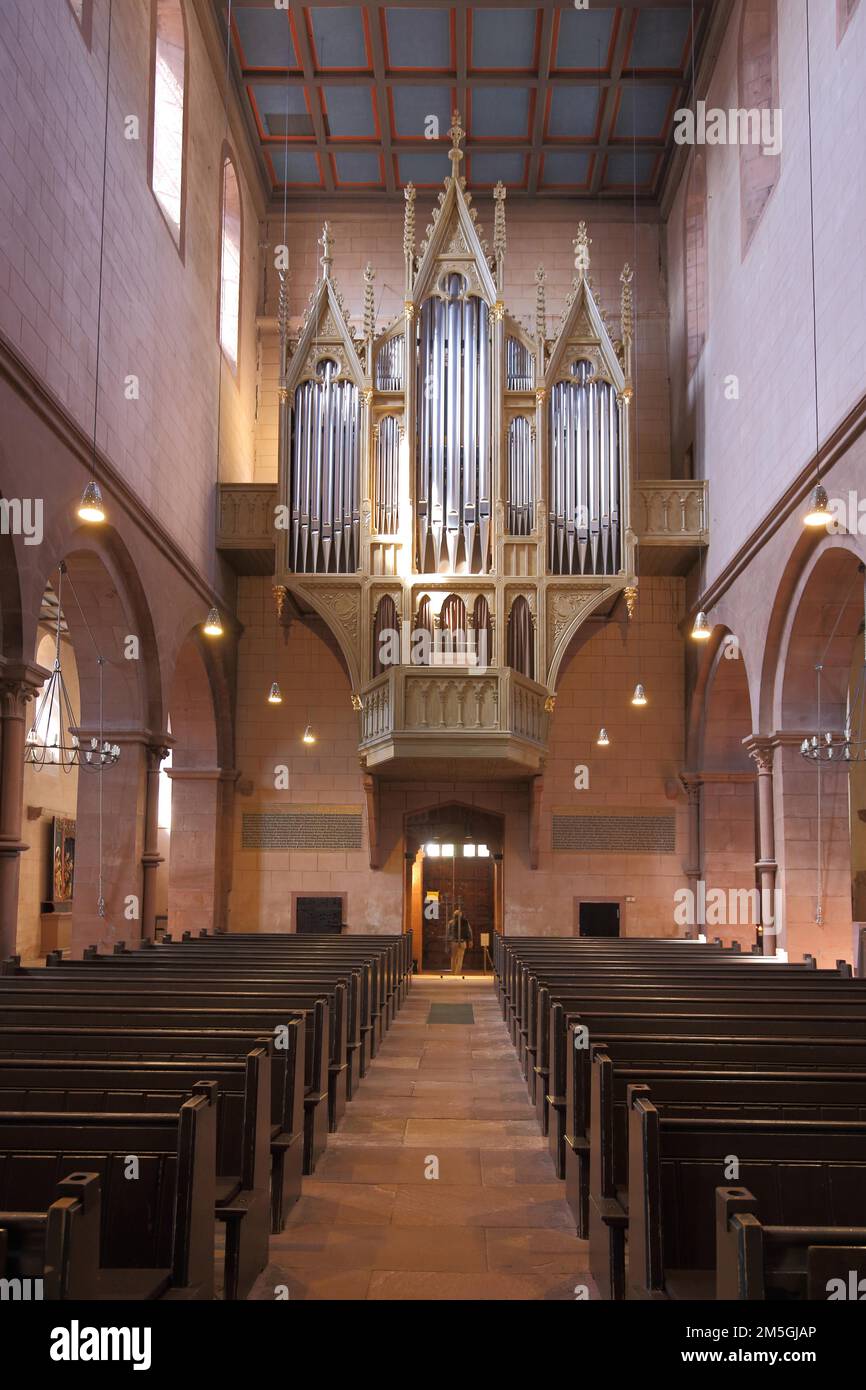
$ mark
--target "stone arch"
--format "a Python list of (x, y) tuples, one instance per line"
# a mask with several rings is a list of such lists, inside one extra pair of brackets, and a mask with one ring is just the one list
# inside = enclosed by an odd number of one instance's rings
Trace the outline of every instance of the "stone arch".
[(221, 668), (211, 643), (197, 627), (188, 632), (174, 664), (169, 695), (169, 716), (171, 724), (171, 819), (167, 895), (169, 929), (173, 936), (188, 931), (226, 929), (234, 775), (231, 759), (230, 711), (224, 707), (224, 685)]
[[(784, 896), (787, 946), (792, 959), (809, 950), (825, 966), (840, 958), (852, 959), (852, 898), (861, 888), (866, 897), (866, 841), (860, 843), (858, 810), (866, 806), (866, 782), (858, 767), (850, 776), (844, 764), (819, 764), (803, 757), (799, 747), (804, 736), (843, 728), (853, 666), (862, 661), (863, 578), (860, 553), (848, 537), (824, 537), (795, 556), (781, 583), (773, 615), (773, 647), (763, 699), (772, 714), (776, 757), (774, 765), (777, 857)], [(818, 664), (822, 665), (820, 717), (818, 710)]]

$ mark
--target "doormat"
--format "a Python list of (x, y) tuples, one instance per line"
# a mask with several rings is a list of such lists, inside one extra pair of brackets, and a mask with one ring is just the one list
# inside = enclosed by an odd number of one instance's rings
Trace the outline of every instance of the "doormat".
[(427, 1024), (445, 1024), (474, 1025), (474, 1013), (472, 1004), (455, 1004), (433, 1003), (430, 1007)]

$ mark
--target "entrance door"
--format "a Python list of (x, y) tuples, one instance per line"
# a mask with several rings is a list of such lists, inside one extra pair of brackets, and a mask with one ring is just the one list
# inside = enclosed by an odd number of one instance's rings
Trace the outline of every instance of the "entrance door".
[[(464, 965), (466, 972), (483, 969), (483, 950), (480, 944), (481, 934), (493, 932), (493, 857), (469, 858), (461, 856), (462, 845), (455, 844), (456, 857), (433, 857), (425, 855), (423, 862), (423, 892), (425, 904), (422, 969), (431, 972), (447, 972), (450, 968), (450, 948), (446, 940), (446, 924), (457, 902), (461, 903), (473, 933), (473, 947), (465, 952)], [(438, 907), (438, 916), (429, 915), (433, 906)], [(432, 895), (438, 893), (438, 902)]]
[(618, 902), (586, 902), (580, 901), (578, 913), (579, 936), (584, 937), (618, 937), (620, 933), (620, 906)]

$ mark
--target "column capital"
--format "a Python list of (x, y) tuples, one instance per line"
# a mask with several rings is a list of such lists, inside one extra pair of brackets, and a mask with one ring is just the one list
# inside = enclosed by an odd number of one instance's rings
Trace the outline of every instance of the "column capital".
[(166, 734), (157, 741), (146, 745), (147, 762), (149, 771), (160, 772), (162, 762), (168, 757), (175, 740), (170, 735)]
[(774, 750), (778, 743), (775, 736), (759, 735), (751, 735), (743, 741), (743, 745), (748, 755), (754, 762), (759, 775), (768, 775), (772, 773), (773, 769)]
[(0, 657), (0, 717), (7, 718), (24, 717), (27, 703), (34, 699), (45, 682), (49, 679), (50, 672), (37, 664), (8, 660)]

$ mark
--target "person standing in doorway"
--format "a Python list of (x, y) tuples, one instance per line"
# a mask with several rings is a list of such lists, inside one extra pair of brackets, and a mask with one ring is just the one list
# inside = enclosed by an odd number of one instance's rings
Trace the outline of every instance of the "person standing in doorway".
[(446, 938), (451, 950), (451, 975), (457, 975), (462, 973), (464, 955), (468, 945), (474, 945), (473, 933), (469, 922), (462, 909), (462, 904), (458, 903), (447, 924), (446, 933)]

